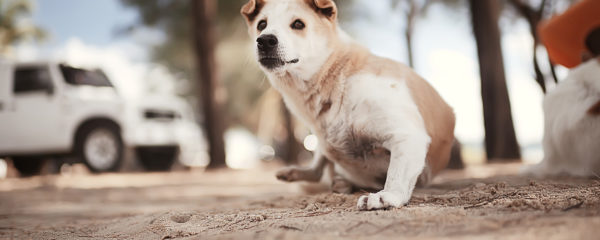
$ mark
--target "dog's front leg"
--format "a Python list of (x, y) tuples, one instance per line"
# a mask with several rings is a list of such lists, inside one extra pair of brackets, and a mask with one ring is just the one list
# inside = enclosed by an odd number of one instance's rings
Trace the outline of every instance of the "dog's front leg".
[(326, 157), (321, 154), (318, 149), (314, 154), (312, 163), (310, 167), (301, 167), (293, 166), (284, 168), (280, 170), (276, 173), (276, 177), (280, 180), (289, 182), (300, 181), (319, 182), (323, 174), (323, 171), (328, 161)]
[(359, 210), (370, 210), (383, 209), (395, 207), (400, 207), (408, 203), (413, 191), (418, 178), (424, 168), (425, 164), (427, 151), (430, 140), (429, 136), (423, 133), (414, 133), (409, 135), (403, 134), (399, 134), (386, 142), (385, 147), (390, 150), (391, 154), (385, 185), (383, 190), (379, 192), (361, 196), (358, 201), (357, 206)]

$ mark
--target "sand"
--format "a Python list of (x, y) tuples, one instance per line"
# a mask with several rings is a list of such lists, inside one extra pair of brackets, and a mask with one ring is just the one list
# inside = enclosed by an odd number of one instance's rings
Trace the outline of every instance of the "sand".
[(319, 189), (312, 186), (280, 183), (274, 179), (274, 169), (242, 171), (149, 173), (91, 175), (87, 174), (36, 177), (23, 179), (13, 178), (0, 180), (0, 239), (311, 239), (499, 239), (597, 239), (600, 234), (600, 180), (571, 178), (531, 179), (515, 175), (518, 164), (470, 167), (463, 171), (446, 171), (429, 187), (416, 190), (408, 206), (398, 209), (363, 212), (357, 211), (356, 202), (361, 193), (349, 195), (326, 193), (307, 194), (303, 189)]

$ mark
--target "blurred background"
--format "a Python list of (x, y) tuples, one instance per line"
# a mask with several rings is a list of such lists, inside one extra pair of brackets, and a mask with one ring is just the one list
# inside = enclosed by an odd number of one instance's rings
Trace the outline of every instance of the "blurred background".
[[(247, 0), (160, 0), (154, 1), (132, 0), (0, 0), (0, 158), (0, 178), (77, 171), (161, 171), (191, 169), (248, 168), (300, 163), (309, 160), (317, 145), (316, 138), (287, 112), (278, 93), (274, 91), (254, 60), (254, 40), (248, 37), (246, 24), (238, 11)], [(462, 144), (461, 154), (465, 164), (483, 164), (488, 162), (519, 161), (533, 164), (542, 160), (543, 113), (541, 105), (544, 92), (566, 77), (567, 69), (552, 65), (535, 31), (541, 21), (565, 10), (576, 1), (564, 0), (390, 0), (372, 1), (338, 0), (340, 24), (351, 36), (376, 54), (397, 60), (411, 66), (435, 87), (457, 113), (456, 137)]]

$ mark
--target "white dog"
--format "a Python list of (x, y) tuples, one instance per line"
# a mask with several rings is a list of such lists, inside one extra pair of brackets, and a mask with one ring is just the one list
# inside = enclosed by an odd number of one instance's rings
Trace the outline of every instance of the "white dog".
[(418, 180), (424, 185), (447, 164), (454, 137), (455, 118), (452, 110), (429, 84), (405, 65), (370, 54), (368, 50), (356, 44), (338, 27), (336, 5), (333, 0), (250, 0), (241, 10), (247, 21), (250, 34), (256, 41), (258, 61), (275, 89), (281, 93), (288, 108), (318, 137), (319, 145), (311, 168), (286, 168), (277, 173), (278, 178), (287, 181), (319, 181), (324, 167), (330, 162), (334, 164), (333, 191), (348, 192), (351, 186), (382, 191), (360, 197), (358, 204), (359, 210), (368, 210), (402, 206), (407, 203)]
[(600, 176), (600, 57), (582, 64), (571, 71), (567, 79), (559, 84), (556, 88), (545, 97), (543, 107), (544, 107), (545, 123), (543, 144), (544, 152), (544, 158), (541, 163), (524, 169), (525, 174), (541, 177), (565, 174), (575, 176)]

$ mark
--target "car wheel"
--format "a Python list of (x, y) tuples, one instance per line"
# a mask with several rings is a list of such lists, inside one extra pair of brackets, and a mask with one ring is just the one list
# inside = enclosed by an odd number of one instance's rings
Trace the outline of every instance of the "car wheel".
[(76, 152), (79, 157), (87, 166), (92, 172), (108, 172), (118, 170), (123, 159), (123, 143), (117, 127), (109, 124), (93, 124), (83, 128), (78, 135), (76, 142)]
[(178, 148), (173, 146), (174, 147), (140, 147), (136, 148), (137, 156), (142, 165), (146, 170), (151, 171), (166, 171), (170, 170), (176, 158), (178, 152)]
[(14, 167), (19, 171), (20, 175), (24, 177), (29, 176), (39, 175), (41, 172), (45, 162), (45, 159), (38, 157), (13, 157), (12, 159)]

